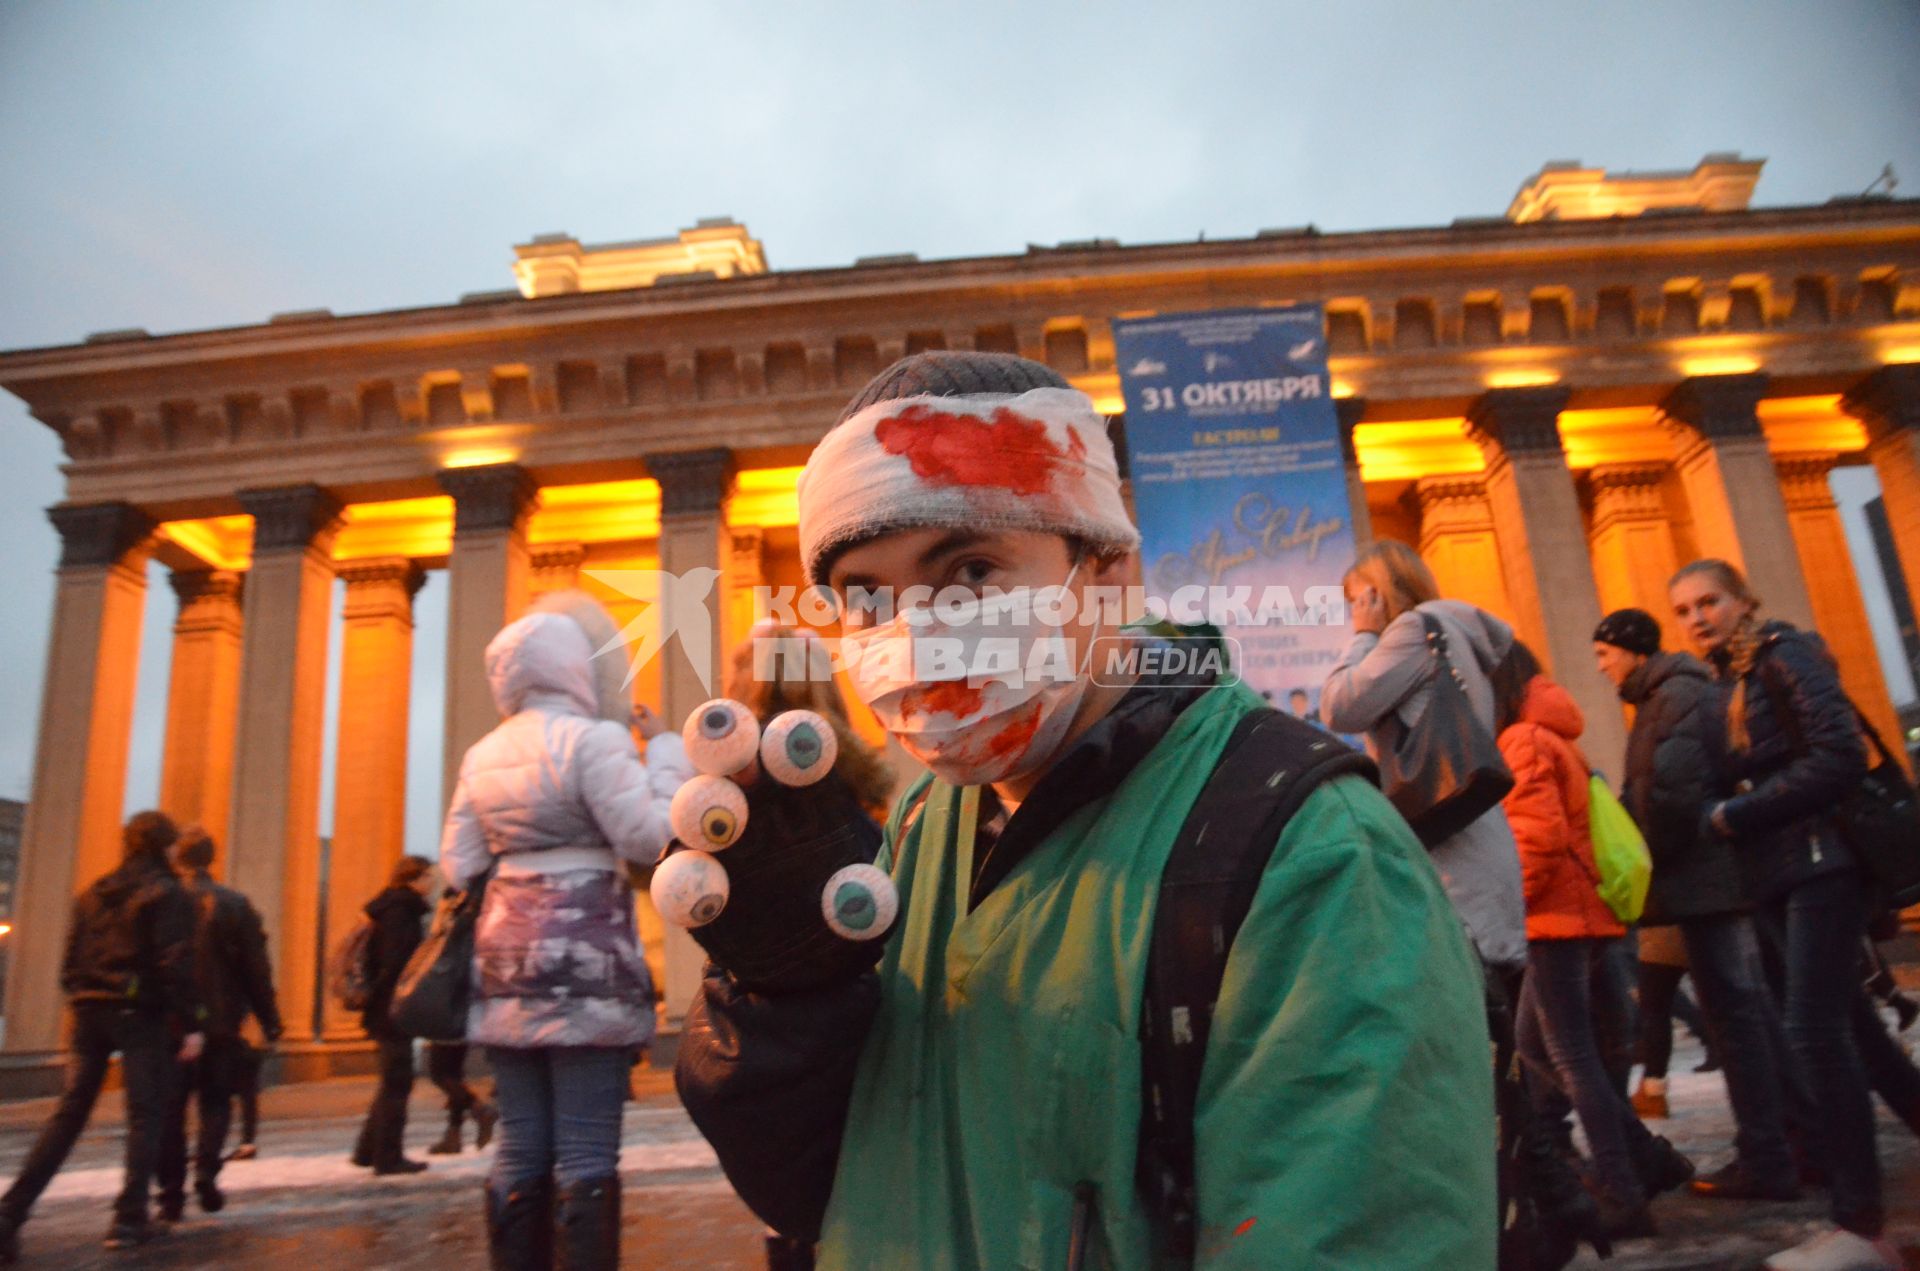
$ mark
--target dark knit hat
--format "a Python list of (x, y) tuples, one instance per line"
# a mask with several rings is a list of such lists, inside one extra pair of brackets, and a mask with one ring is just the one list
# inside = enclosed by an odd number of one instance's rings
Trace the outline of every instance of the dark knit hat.
[(1012, 354), (985, 352), (943, 350), (922, 352), (898, 360), (870, 380), (841, 413), (841, 422), (878, 402), (917, 396), (956, 397), (983, 394), (1019, 394), (1035, 388), (1071, 388), (1068, 381), (1048, 366)]
[(1625, 608), (1610, 613), (1596, 626), (1592, 637), (1595, 642), (1611, 645), (1642, 656), (1650, 656), (1660, 651), (1662, 636), (1658, 623), (1650, 614), (1638, 608)]

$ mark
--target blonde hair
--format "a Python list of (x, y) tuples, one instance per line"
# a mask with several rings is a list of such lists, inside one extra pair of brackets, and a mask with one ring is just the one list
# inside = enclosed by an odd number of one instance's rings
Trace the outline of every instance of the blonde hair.
[[(865, 807), (884, 811), (891, 800), (893, 777), (879, 755), (854, 731), (838, 686), (830, 676), (813, 674), (830, 666), (825, 647), (813, 632), (767, 624), (758, 627), (732, 651), (725, 695), (746, 705), (763, 724), (787, 710), (810, 710), (826, 719), (836, 734), (838, 756), (833, 767)], [(767, 640), (775, 655), (763, 663), (756, 658), (756, 645)], [(788, 651), (796, 649), (804, 652), (797, 675)]]
[(1414, 548), (1398, 540), (1378, 539), (1358, 554), (1343, 579), (1343, 585), (1357, 578), (1373, 586), (1385, 601), (1387, 620), (1391, 621), (1417, 605), (1441, 597), (1438, 585), (1430, 569)]
[(1703, 575), (1734, 599), (1749, 606), (1725, 644), (1725, 655), (1734, 684), (1728, 705), (1727, 722), (1729, 744), (1736, 750), (1746, 750), (1750, 744), (1747, 721), (1746, 677), (1751, 672), (1761, 646), (1757, 613), (1760, 601), (1742, 572), (1727, 561), (1716, 558), (1704, 558), (1690, 563), (1676, 572), (1669, 581), (1670, 590), (1685, 578)]

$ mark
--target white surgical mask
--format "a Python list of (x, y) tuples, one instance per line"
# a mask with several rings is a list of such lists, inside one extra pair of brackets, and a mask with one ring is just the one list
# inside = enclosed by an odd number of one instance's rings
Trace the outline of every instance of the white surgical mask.
[(843, 636), (842, 652), (854, 690), (902, 746), (943, 780), (958, 786), (990, 784), (1038, 767), (1053, 756), (1066, 735), (1084, 692), (1091, 641), (1076, 663), (1068, 633), (1040, 615), (1056, 613), (1078, 568), (1078, 562), (1063, 583), (1043, 588), (1018, 590), (943, 612), (928, 608), (904, 611), (882, 625)]

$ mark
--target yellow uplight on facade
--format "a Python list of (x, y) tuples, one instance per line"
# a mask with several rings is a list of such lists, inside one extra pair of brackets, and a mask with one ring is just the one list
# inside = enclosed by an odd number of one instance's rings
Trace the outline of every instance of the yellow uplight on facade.
[(342, 526), (334, 542), (333, 558), (340, 561), (396, 556), (430, 560), (442, 558), (450, 554), (454, 519), (453, 499), (447, 496), (430, 496), (417, 498), (353, 504), (345, 508)]
[(660, 526), (660, 499), (658, 483), (650, 478), (542, 487), (539, 506), (528, 522), (528, 542), (534, 545), (574, 542), (586, 544), (658, 538)]
[(1349, 381), (1336, 377), (1331, 379), (1330, 393), (1336, 399), (1350, 398), (1356, 395), (1355, 387)]
[(209, 568), (223, 570), (244, 570), (249, 568), (253, 527), (251, 516), (243, 514), (164, 522), (159, 528), (160, 535), (202, 562)]
[(1882, 360), (1888, 364), (1908, 364), (1920, 362), (1920, 345), (1894, 347), (1886, 350), (1882, 355)]
[(1468, 436), (1464, 419), (1457, 417), (1440, 419), (1358, 424), (1354, 432), (1354, 442), (1364, 481), (1410, 480), (1425, 476), (1477, 474), (1485, 469), (1485, 458), (1479, 446)]
[(1750, 373), (1759, 370), (1761, 364), (1757, 358), (1746, 355), (1713, 355), (1681, 360), (1678, 367), (1686, 377)]
[(442, 460), (442, 467), (448, 469), (474, 467), (515, 462), (520, 456), (518, 448), (499, 446), (487, 447), (473, 447), (456, 449), (447, 453)]
[(1489, 388), (1508, 388), (1552, 385), (1559, 382), (1559, 374), (1543, 368), (1518, 368), (1506, 370), (1491, 371), (1484, 378), (1484, 385)]
[[(730, 524), (742, 527), (772, 528), (798, 526), (797, 482), (803, 468), (797, 467), (749, 469), (739, 473), (727, 515)], [(1117, 404), (1111, 411), (1104, 403), (1096, 401), (1096, 409), (1105, 414), (1119, 414), (1125, 407)]]

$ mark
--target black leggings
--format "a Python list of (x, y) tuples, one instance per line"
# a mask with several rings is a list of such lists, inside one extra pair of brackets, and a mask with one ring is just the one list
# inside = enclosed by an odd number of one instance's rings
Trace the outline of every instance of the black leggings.
[(1672, 1020), (1676, 1015), (1706, 1044), (1711, 1046), (1703, 1019), (1691, 997), (1681, 989), (1681, 982), (1688, 972), (1686, 968), (1643, 962), (1639, 967), (1640, 1060), (1644, 1066), (1643, 1077), (1661, 1079), (1667, 1075), (1672, 1049)]

